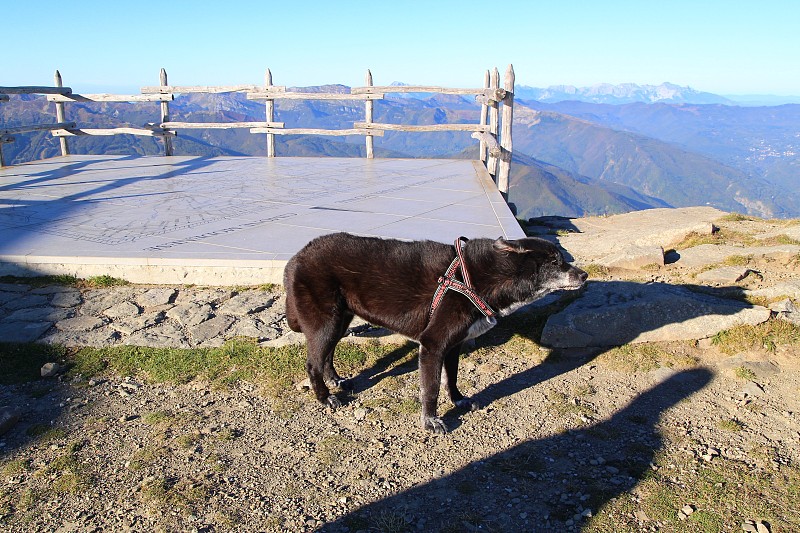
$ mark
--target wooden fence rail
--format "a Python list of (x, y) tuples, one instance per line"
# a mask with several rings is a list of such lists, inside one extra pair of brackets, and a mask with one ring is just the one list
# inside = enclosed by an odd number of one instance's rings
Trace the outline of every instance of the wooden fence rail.
[[(54, 87), (34, 86), (0, 87), (0, 103), (9, 101), (9, 94), (44, 94), (55, 107), (57, 123), (5, 128), (0, 127), (0, 166), (4, 165), (2, 150), (2, 143), (14, 142), (13, 134), (35, 131), (51, 131), (52, 135), (59, 138), (62, 156), (70, 154), (67, 137), (128, 134), (163, 138), (165, 156), (173, 154), (172, 138), (182, 129), (221, 129), (244, 128), (255, 134), (266, 134), (267, 157), (275, 157), (275, 135), (291, 135), (364, 136), (366, 141), (366, 158), (374, 158), (373, 138), (383, 136), (385, 131), (402, 132), (472, 132), (472, 137), (480, 141), (480, 157), (502, 193), (507, 194), (512, 145), (513, 96), (515, 79), (513, 66), (509, 65), (505, 75), (504, 86), (500, 88), (498, 68), (486, 72), (482, 88), (452, 88), (419, 85), (373, 86), (371, 71), (367, 71), (364, 87), (352, 87), (348, 93), (288, 91), (286, 86), (273, 85), (271, 70), (267, 69), (263, 85), (196, 86), (168, 85), (166, 70), (161, 69), (158, 86), (141, 87), (141, 94), (129, 95), (107, 94), (74, 94), (71, 88), (63, 86), (60, 72), (56, 71)], [(409, 125), (374, 122), (374, 102), (392, 93), (428, 93), (473, 96), (481, 106), (479, 123), (468, 123)], [(245, 93), (248, 100), (263, 100), (265, 104), (265, 120), (233, 122), (184, 122), (170, 120), (169, 104), (177, 94), (203, 93), (214, 94), (231, 92)], [(306, 128), (286, 128), (285, 123), (274, 121), (275, 100), (349, 101), (354, 102), (363, 101), (365, 106), (365, 121), (354, 122), (352, 128), (336, 129)], [(159, 103), (160, 121), (136, 127), (82, 128), (66, 119), (65, 104), (102, 102)]]

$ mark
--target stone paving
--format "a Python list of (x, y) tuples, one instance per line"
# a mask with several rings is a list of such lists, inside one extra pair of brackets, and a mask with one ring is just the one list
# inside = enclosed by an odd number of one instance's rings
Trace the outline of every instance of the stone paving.
[(0, 285), (0, 339), (7, 342), (40, 342), (73, 346), (94, 346), (99, 347), (123, 344), (154, 347), (208, 347), (219, 346), (232, 337), (249, 337), (264, 342), (280, 339), (286, 342), (298, 337), (285, 325), (285, 297), (277, 291), (254, 289), (178, 287), (126, 286), (82, 290), (71, 286), (51, 285), (40, 287), (7, 283)]

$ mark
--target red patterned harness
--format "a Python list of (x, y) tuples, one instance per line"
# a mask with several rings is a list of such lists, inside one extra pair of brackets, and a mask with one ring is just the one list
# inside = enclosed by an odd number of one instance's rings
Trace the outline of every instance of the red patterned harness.
[[(464, 237), (459, 237), (455, 242), (456, 256), (447, 269), (444, 275), (438, 279), (438, 286), (434, 294), (429, 315), (431, 317), (440, 304), (445, 294), (449, 290), (453, 290), (462, 294), (468, 298), (482, 314), (488, 317), (493, 317), (496, 313), (475, 291), (472, 286), (463, 256), (461, 243), (469, 240)], [(463, 283), (454, 277), (460, 266)]]

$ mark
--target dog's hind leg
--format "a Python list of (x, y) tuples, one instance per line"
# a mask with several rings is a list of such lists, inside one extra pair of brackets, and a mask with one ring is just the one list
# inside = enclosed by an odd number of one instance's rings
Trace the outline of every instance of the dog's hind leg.
[(448, 392), (450, 399), (457, 407), (474, 411), (479, 409), (479, 404), (471, 399), (465, 397), (457, 388), (457, 376), (460, 356), (464, 343), (460, 343), (455, 346), (446, 352), (444, 359), (443, 372), (441, 380)]
[[(351, 380), (339, 376), (333, 364), (335, 347), (325, 356), (324, 374), (325, 380), (334, 386), (347, 390), (351, 390), (353, 385)], [(354, 316), (351, 312), (346, 311), (340, 319), (337, 338), (337, 343), (345, 334)]]

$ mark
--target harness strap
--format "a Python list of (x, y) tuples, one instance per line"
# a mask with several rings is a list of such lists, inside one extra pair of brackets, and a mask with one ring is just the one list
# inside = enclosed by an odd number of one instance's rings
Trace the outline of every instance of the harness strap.
[[(491, 317), (495, 315), (495, 311), (475, 292), (472, 286), (463, 256), (462, 241), (466, 242), (467, 238), (459, 237), (455, 242), (456, 256), (447, 269), (444, 275), (438, 279), (438, 286), (434, 294), (429, 315), (431, 317), (440, 304), (444, 296), (448, 290), (453, 290), (460, 293), (468, 298), (479, 311), (486, 317)], [(463, 281), (456, 280), (454, 276), (460, 268)]]

